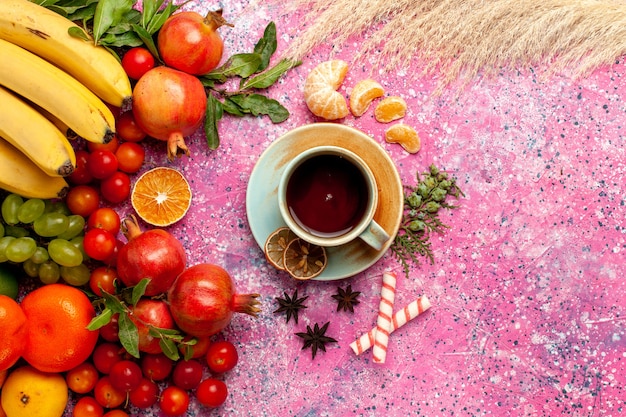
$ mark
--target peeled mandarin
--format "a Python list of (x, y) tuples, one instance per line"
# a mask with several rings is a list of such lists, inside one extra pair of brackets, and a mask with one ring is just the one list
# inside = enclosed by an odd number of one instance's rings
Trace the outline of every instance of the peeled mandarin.
[(408, 125), (402, 124), (395, 124), (385, 131), (385, 140), (389, 143), (399, 143), (408, 153), (417, 153), (421, 147), (421, 141), (418, 134), (415, 129)]
[(317, 116), (327, 120), (334, 120), (346, 117), (349, 113), (348, 107), (344, 96), (336, 90), (340, 87), (348, 70), (348, 65), (345, 61), (339, 60), (330, 60), (321, 63), (312, 70), (308, 75), (305, 81), (304, 90), (304, 98), (307, 106), (312, 113)]
[(358, 82), (353, 89), (350, 98), (350, 110), (354, 116), (359, 117), (365, 113), (374, 99), (383, 96), (384, 92), (384, 88), (379, 83), (372, 79), (366, 79)]
[(375, 108), (374, 113), (375, 118), (378, 122), (387, 123), (404, 117), (406, 113), (407, 107), (405, 100), (398, 96), (391, 96), (385, 98), (379, 102)]

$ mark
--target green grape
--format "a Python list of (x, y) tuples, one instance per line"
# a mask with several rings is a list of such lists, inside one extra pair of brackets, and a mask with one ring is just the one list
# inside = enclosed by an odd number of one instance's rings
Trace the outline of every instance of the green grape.
[(37, 244), (33, 238), (29, 237), (19, 237), (10, 242), (7, 246), (5, 250), (5, 256), (9, 261), (17, 263), (21, 263), (29, 259), (35, 252), (37, 248)]
[(22, 267), (25, 272), (29, 277), (34, 278), (38, 277), (39, 275), (39, 264), (34, 263), (31, 259), (29, 259), (22, 263)]
[(45, 202), (41, 199), (35, 198), (31, 198), (26, 200), (19, 208), (17, 213), (17, 217), (20, 222), (25, 224), (29, 224), (33, 222), (40, 216), (44, 213), (45, 207)]
[(90, 278), (90, 270), (84, 263), (79, 265), (70, 267), (64, 266), (60, 266), (60, 272), (61, 276), (66, 283), (70, 285), (77, 286), (82, 286), (88, 283)]
[(57, 282), (60, 278), (60, 270), (59, 265), (50, 260), (39, 265), (38, 274), (40, 281), (45, 284), (52, 284)]
[(7, 262), (8, 258), (6, 256), (6, 249), (11, 242), (16, 239), (15, 237), (11, 236), (5, 236), (1, 238), (0, 239), (0, 262)]
[(58, 213), (66, 215), (68, 215), (72, 214), (64, 201), (60, 201), (46, 200), (45, 203), (45, 213)]
[(33, 228), (36, 234), (42, 237), (55, 237), (65, 232), (69, 226), (69, 218), (64, 214), (51, 212), (49, 213), (45, 213), (33, 222)]
[(85, 219), (80, 215), (69, 215), (68, 218), (69, 223), (66, 231), (58, 235), (57, 237), (63, 239), (69, 240), (79, 235), (84, 231), (85, 223)]
[(83, 261), (86, 261), (90, 259), (88, 255), (86, 253), (83, 246), (84, 236), (78, 236), (71, 239), (70, 242), (80, 250), (83, 256)]
[(77, 266), (83, 263), (83, 257), (80, 249), (67, 240), (57, 238), (50, 241), (48, 245), (48, 251), (50, 259), (61, 266)]
[(29, 236), (29, 232), (26, 228), (18, 226), (12, 225), (7, 225), (5, 231), (6, 235), (15, 237), (17, 238), (22, 237)]
[(49, 256), (48, 252), (46, 248), (41, 246), (38, 246), (33, 254), (29, 260), (36, 264), (40, 264), (49, 260)]
[(16, 225), (19, 221), (17, 214), (20, 207), (24, 201), (22, 197), (16, 194), (9, 194), (3, 201), (1, 206), (1, 210), (2, 216), (6, 224), (11, 225)]

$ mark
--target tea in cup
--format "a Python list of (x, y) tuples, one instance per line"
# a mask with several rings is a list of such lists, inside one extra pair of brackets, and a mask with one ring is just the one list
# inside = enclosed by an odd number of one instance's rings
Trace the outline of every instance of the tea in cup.
[(287, 164), (279, 182), (278, 192), (279, 208), (283, 219), (291, 230), (300, 238), (310, 243), (326, 247), (339, 246), (359, 238), (376, 250), (381, 250), (390, 237), (386, 231), (373, 220), (378, 202), (378, 188), (373, 174), (365, 162), (355, 153), (337, 146), (318, 146), (304, 151)]

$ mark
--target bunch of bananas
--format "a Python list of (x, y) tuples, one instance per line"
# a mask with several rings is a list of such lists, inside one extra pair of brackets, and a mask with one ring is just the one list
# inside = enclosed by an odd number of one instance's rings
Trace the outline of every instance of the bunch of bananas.
[(0, 0), (0, 134), (0, 188), (26, 197), (37, 198), (53, 198), (61, 196), (67, 191), (68, 185), (64, 177), (73, 171), (76, 161), (74, 150), (68, 139), (68, 132), (73, 132), (86, 140), (98, 143), (106, 143), (112, 139), (115, 131), (114, 115), (105, 103), (120, 108), (132, 95), (130, 82), (117, 58), (104, 48), (70, 35), (68, 31), (83, 29), (61, 15), (27, 0)]

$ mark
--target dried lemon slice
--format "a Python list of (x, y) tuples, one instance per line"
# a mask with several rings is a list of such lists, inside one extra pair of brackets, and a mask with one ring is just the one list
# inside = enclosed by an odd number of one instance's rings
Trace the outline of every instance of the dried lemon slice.
[(166, 167), (157, 167), (142, 174), (136, 181), (131, 194), (131, 204), (140, 218), (149, 224), (160, 227), (168, 226), (182, 219), (187, 212), (191, 204), (192, 194), (188, 181), (178, 170)]
[(284, 252), (284, 256), (283, 261), (285, 269), (293, 278), (300, 280), (307, 280), (318, 276), (325, 268), (327, 264), (327, 258), (326, 251), (324, 247), (308, 243), (299, 238), (297, 238), (289, 242)]
[(357, 117), (363, 115), (367, 110), (374, 99), (383, 96), (384, 92), (384, 88), (379, 83), (372, 79), (365, 79), (358, 82), (354, 87), (351, 93), (349, 101), (352, 114)]
[(270, 234), (266, 240), (264, 247), (264, 250), (266, 258), (271, 265), (280, 270), (285, 270), (284, 262), (283, 260), (285, 249), (287, 248), (287, 244), (298, 237), (287, 227), (281, 227)]
[(404, 99), (398, 96), (389, 96), (380, 101), (375, 108), (374, 112), (375, 118), (378, 122), (387, 123), (401, 118), (405, 116), (407, 108), (407, 104)]

